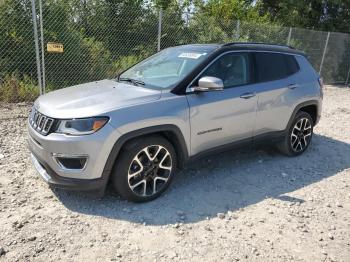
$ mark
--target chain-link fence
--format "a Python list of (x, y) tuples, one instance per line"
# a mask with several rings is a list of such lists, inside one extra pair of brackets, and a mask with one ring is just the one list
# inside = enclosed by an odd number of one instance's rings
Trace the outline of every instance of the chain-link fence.
[(39, 93), (37, 78), (38, 80), (33, 30), (32, 19), (32, 12), (31, 5), (22, 1), (12, 1), (6, 0), (0, 2), (0, 101), (10, 101), (33, 100)]
[[(285, 44), (305, 51), (316, 70), (320, 71), (326, 83), (348, 83), (350, 70), (350, 34), (315, 31), (298, 28), (289, 28), (272, 25), (264, 25), (243, 21), (225, 21), (195, 13), (185, 13), (181, 11), (161, 11), (151, 6), (134, 1), (121, 1), (73, 0), (57, 1), (51, 0), (43, 1), (41, 6), (40, 0), (1, 0), (0, 5), (0, 101), (22, 101), (33, 100), (40, 92), (38, 86), (42, 84), (46, 92), (71, 85), (113, 77), (126, 68), (161, 49), (176, 45), (194, 43), (220, 43), (237, 41)], [(36, 70), (39, 64), (40, 71)], [(35, 6), (32, 10), (33, 2)]]

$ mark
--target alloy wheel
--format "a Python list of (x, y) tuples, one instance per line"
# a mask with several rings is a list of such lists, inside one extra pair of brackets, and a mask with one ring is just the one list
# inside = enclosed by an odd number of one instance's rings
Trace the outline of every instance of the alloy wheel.
[(295, 124), (291, 133), (291, 138), (290, 143), (291, 141), (291, 146), (294, 152), (300, 152), (304, 150), (308, 145), (311, 139), (312, 131), (312, 125), (309, 119), (305, 118), (301, 118)]
[(149, 197), (155, 194), (161, 190), (165, 185), (169, 179), (171, 174), (172, 168), (172, 160), (171, 155), (168, 150), (164, 147), (159, 145), (151, 145), (144, 148), (138, 152), (131, 162), (128, 171), (128, 184), (130, 188), (136, 195), (144, 197)]

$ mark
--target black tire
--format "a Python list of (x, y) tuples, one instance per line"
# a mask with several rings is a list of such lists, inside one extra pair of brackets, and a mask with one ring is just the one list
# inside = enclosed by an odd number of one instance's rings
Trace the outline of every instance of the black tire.
[[(311, 142), (313, 134), (313, 129), (314, 125), (312, 117), (307, 113), (302, 111), (298, 111), (286, 135), (283, 140), (277, 146), (280, 152), (288, 156), (296, 156), (300, 155), (307, 149)], [(295, 128), (297, 124), (302, 128), (303, 121), (305, 122), (305, 126), (309, 128), (308, 121), (311, 127), (304, 131), (300, 132), (304, 134), (299, 134), (295, 135), (295, 132), (299, 132)], [(300, 141), (300, 146), (295, 149), (295, 143), (299, 143)], [(310, 134), (307, 137), (306, 134)], [(300, 140), (294, 140), (298, 138)], [(307, 120), (302, 119), (308, 119)], [(301, 122), (301, 127), (300, 125)], [(293, 131), (293, 136), (292, 134)]]
[[(173, 146), (168, 140), (161, 136), (149, 136), (138, 138), (126, 143), (123, 147), (115, 163), (111, 176), (111, 182), (114, 189), (121, 197), (129, 201), (136, 202), (143, 202), (150, 201), (156, 198), (166, 190), (170, 184), (177, 167), (177, 162), (176, 153)], [(155, 157), (154, 161), (151, 161), (143, 149), (147, 148), (147, 152)], [(132, 190), (131, 186), (134, 186), (142, 180), (146, 180), (146, 182), (141, 184)], [(141, 172), (134, 177), (129, 178), (129, 171), (135, 172), (131, 175)], [(148, 194), (151, 190), (151, 195), (141, 195), (145, 192), (143, 186), (145, 186)], [(152, 188), (155, 185), (160, 188), (158, 189), (155, 194)], [(165, 160), (166, 164), (163, 165), (158, 159), (158, 154), (161, 160)], [(167, 168), (171, 165), (171, 170), (166, 170), (161, 167), (162, 165)], [(142, 167), (139, 163), (144, 164), (141, 162), (146, 162)], [(163, 178), (168, 180), (166, 181), (157, 178)], [(166, 151), (169, 153), (170, 157), (166, 155)], [(140, 162), (135, 161), (136, 156)], [(155, 151), (160, 150), (157, 155)], [(135, 171), (131, 170), (135, 167)]]

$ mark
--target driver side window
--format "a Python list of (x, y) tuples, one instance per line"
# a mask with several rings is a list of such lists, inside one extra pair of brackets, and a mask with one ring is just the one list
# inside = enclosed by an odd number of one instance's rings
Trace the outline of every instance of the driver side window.
[(249, 54), (245, 53), (231, 53), (224, 55), (218, 59), (211, 65), (205, 71), (199, 78), (207, 76), (219, 78), (224, 82), (224, 88), (228, 88), (248, 84), (250, 81), (250, 63)]

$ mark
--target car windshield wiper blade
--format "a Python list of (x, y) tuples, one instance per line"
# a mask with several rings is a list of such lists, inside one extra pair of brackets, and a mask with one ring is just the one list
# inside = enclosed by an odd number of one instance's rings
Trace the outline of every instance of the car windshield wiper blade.
[(129, 78), (120, 78), (117, 80), (122, 81), (131, 82), (132, 84), (137, 85), (145, 85), (145, 83), (143, 81), (135, 79)]

